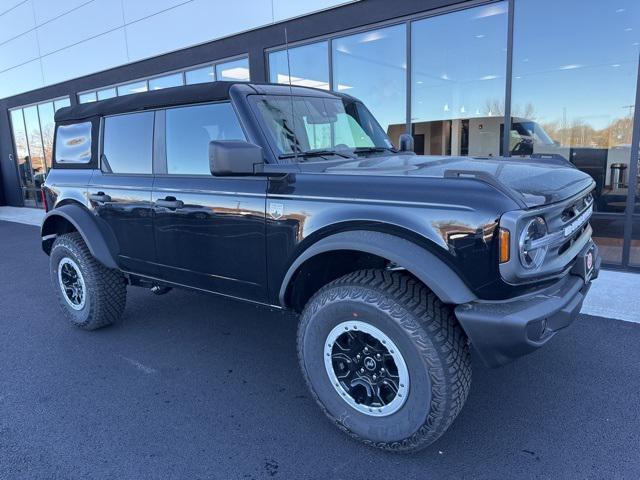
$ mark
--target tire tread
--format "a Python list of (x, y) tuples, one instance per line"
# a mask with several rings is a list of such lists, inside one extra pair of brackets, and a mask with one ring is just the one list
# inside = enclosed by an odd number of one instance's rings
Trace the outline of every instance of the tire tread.
[[(426, 447), (439, 438), (450, 426), (461, 410), (469, 393), (471, 382), (471, 368), (469, 348), (467, 338), (455, 317), (451, 307), (442, 303), (433, 292), (413, 276), (401, 271), (373, 270), (358, 270), (337, 279), (321, 288), (309, 301), (303, 312), (298, 330), (298, 356), (305, 380), (314, 398), (326, 415), (342, 430), (355, 439), (374, 447), (401, 452), (412, 452)], [(373, 442), (362, 437), (349, 429), (326, 410), (313, 390), (304, 365), (302, 343), (305, 327), (318, 309), (327, 302), (342, 299), (362, 298), (366, 294), (364, 301), (375, 303), (392, 317), (397, 320), (421, 351), (430, 375), (432, 390), (432, 404), (425, 423), (413, 434), (402, 441), (390, 442)], [(402, 310), (408, 311), (409, 315), (403, 314)]]
[[(60, 299), (65, 315), (74, 325), (87, 330), (92, 330), (104, 327), (112, 324), (119, 320), (124, 311), (126, 303), (126, 282), (121, 272), (106, 267), (93, 257), (79, 232), (72, 232), (57, 237), (51, 251), (52, 259), (57, 248), (65, 248), (78, 258), (84, 267), (83, 275), (88, 283), (92, 286), (94, 292), (92, 309), (86, 321), (79, 323), (74, 320), (68, 308), (64, 303), (64, 299)], [(55, 277), (52, 264), (52, 280), (56, 289), (59, 287), (54, 282)]]

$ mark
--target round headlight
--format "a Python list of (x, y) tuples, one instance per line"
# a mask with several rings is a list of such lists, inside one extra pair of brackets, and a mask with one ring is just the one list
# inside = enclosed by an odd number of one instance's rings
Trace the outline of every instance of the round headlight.
[(519, 252), (520, 260), (523, 266), (528, 269), (537, 269), (542, 265), (548, 250), (548, 245), (536, 246), (535, 241), (540, 239), (547, 235), (548, 232), (546, 223), (542, 217), (536, 217), (529, 220), (525, 225), (519, 239)]

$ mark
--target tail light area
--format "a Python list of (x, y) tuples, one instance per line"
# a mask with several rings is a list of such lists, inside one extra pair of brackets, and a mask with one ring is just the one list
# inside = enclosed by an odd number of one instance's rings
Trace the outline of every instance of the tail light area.
[(47, 212), (49, 211), (49, 208), (47, 200), (47, 197), (44, 186), (40, 191), (41, 195), (41, 199), (42, 205), (46, 213)]

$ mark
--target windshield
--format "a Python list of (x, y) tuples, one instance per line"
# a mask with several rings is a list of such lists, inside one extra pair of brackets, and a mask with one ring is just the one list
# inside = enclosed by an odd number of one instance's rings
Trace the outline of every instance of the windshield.
[(392, 150), (393, 145), (375, 119), (362, 103), (351, 100), (338, 98), (279, 95), (259, 95), (254, 101), (266, 127), (271, 141), (280, 157), (286, 157), (316, 153), (329, 155), (333, 153), (340, 155), (380, 150)]
[(512, 128), (516, 130), (521, 136), (529, 137), (533, 139), (536, 144), (553, 145), (554, 143), (553, 141), (539, 124), (535, 122), (531, 121), (520, 122), (514, 123)]

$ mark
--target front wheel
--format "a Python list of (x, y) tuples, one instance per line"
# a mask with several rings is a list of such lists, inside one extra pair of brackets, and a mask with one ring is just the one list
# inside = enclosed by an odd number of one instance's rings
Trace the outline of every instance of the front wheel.
[(124, 310), (126, 299), (126, 285), (124, 277), (119, 271), (106, 268), (93, 257), (79, 233), (75, 232), (58, 236), (53, 244), (50, 256), (50, 269), (52, 283), (58, 298), (59, 303), (65, 315), (73, 325), (88, 330), (93, 330), (113, 323), (119, 319)]
[(426, 447), (442, 435), (460, 412), (469, 392), (471, 377), (470, 357), (467, 339), (456, 320), (451, 308), (441, 303), (434, 294), (415, 278), (405, 273), (379, 270), (364, 270), (349, 274), (323, 287), (308, 303), (303, 311), (298, 333), (298, 355), (303, 374), (317, 402), (328, 417), (340, 428), (353, 437), (369, 445), (388, 450), (413, 451)]

